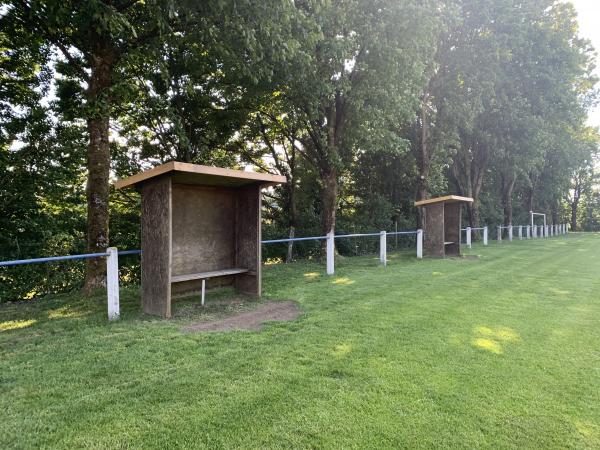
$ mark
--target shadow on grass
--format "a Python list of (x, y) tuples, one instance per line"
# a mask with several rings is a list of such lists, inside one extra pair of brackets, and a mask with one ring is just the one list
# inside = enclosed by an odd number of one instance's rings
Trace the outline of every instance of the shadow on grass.
[(119, 321), (108, 322), (106, 291), (99, 290), (86, 297), (81, 291), (58, 295), (50, 295), (32, 300), (0, 304), (0, 340), (4, 337), (24, 335), (39, 332), (59, 333), (78, 328), (96, 326), (105, 327), (111, 324), (155, 322), (160, 321), (166, 323), (216, 319), (255, 308), (258, 303), (253, 298), (237, 294), (231, 287), (208, 291), (204, 308), (200, 303), (199, 295), (194, 294), (172, 300), (173, 318), (165, 322), (162, 318), (145, 314), (141, 310), (139, 288), (134, 285), (120, 289), (120, 301), (121, 317)]

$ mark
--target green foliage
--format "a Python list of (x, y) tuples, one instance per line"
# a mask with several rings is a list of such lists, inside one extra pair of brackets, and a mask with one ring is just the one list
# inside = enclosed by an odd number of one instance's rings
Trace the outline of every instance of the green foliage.
[[(574, 216), (586, 230), (596, 228), (597, 200), (593, 170), (598, 151), (598, 131), (585, 126), (586, 111), (595, 101), (594, 52), (589, 43), (579, 37), (574, 9), (571, 4), (549, 0), (409, 0), (293, 1), (210, 0), (174, 2), (170, 0), (65, 2), (5, 1), (0, 9), (0, 184), (2, 259), (82, 252), (86, 236), (85, 193), (89, 120), (110, 115), (111, 177), (123, 177), (160, 163), (174, 160), (236, 168), (247, 167), (285, 175), (289, 182), (266, 193), (264, 203), (264, 238), (321, 235), (335, 225), (338, 233), (416, 228), (418, 222), (413, 202), (416, 196), (458, 193), (476, 198), (465, 219), (473, 224), (525, 223), (530, 209), (547, 213), (553, 221), (565, 222)], [(81, 284), (81, 266), (74, 264), (69, 271), (57, 266), (4, 270), (0, 299), (12, 299), (43, 292), (75, 288)], [(110, 244), (122, 248), (139, 248), (139, 198), (136, 193), (110, 191)], [(314, 258), (321, 252), (319, 243), (298, 243), (290, 256), (285, 245), (264, 247), (265, 259)], [(93, 96), (88, 74), (100, 47), (112, 68), (108, 85)], [(123, 280), (139, 280), (139, 260), (130, 257), (123, 268)], [(356, 245), (339, 241), (338, 252), (343, 255), (357, 254)], [(375, 245), (368, 244), (357, 253), (375, 251)]]

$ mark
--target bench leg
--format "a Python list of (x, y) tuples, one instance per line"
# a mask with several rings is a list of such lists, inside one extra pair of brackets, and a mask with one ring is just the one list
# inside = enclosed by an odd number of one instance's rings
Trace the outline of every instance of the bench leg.
[(205, 302), (205, 279), (202, 279), (202, 284), (201, 301), (201, 305), (204, 306)]

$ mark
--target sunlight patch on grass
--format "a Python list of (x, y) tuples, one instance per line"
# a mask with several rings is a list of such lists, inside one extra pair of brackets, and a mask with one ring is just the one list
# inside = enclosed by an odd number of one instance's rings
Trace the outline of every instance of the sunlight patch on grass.
[(478, 348), (488, 351), (495, 354), (502, 354), (503, 352), (501, 345), (497, 342), (493, 340), (485, 338), (477, 338), (473, 340), (473, 345)]
[(274, 257), (276, 258), (268, 258), (264, 263), (264, 265), (268, 266), (271, 265), (275, 265), (283, 263), (283, 259), (279, 257)]
[(355, 283), (355, 281), (348, 279), (350, 278), (344, 277), (340, 277), (342, 278), (337, 278), (331, 283), (338, 285), (351, 285)]
[(484, 326), (477, 326), (472, 330), (475, 337), (473, 341), (473, 345), (478, 348), (489, 351), (495, 354), (503, 354), (503, 348), (500, 342), (515, 342), (521, 339), (520, 338), (519, 334), (513, 329), (506, 327), (499, 327), (495, 329)]
[(333, 352), (333, 355), (339, 358), (344, 356), (351, 352), (352, 348), (352, 345), (348, 343), (341, 343), (343, 344), (336, 345)]
[(7, 321), (0, 323), (0, 332), (18, 329), (26, 328), (31, 326), (38, 322), (36, 320), (32, 319), (30, 320)]
[(566, 290), (553, 287), (550, 287), (549, 289), (552, 293), (565, 297), (569, 296), (572, 294), (571, 292)]
[(320, 277), (320, 273), (314, 272), (306, 272), (308, 273), (304, 273), (304, 278), (307, 280), (311, 281), (315, 280)]
[(435, 271), (437, 272), (432, 272), (432, 276), (440, 276), (444, 274), (441, 272), (439, 272)]
[(576, 420), (574, 424), (578, 432), (583, 436), (587, 438), (592, 438), (596, 439), (600, 438), (600, 433), (599, 429), (597, 425), (588, 421), (584, 421)]
[(47, 315), (49, 319), (54, 319), (73, 318), (84, 317), (85, 313), (72, 310), (69, 306), (65, 306), (52, 310), (50, 310)]
[(495, 329), (483, 326), (476, 326), (474, 329), (474, 334), (479, 335), (488, 336), (499, 340), (506, 341), (510, 342), (519, 340), (520, 338), (519, 334), (514, 330), (510, 328), (506, 327), (499, 327)]

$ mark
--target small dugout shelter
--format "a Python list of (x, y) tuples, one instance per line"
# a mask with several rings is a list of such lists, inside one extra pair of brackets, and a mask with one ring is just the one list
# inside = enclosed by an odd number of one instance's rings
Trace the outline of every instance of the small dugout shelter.
[(423, 200), (415, 202), (416, 207), (422, 208), (423, 212), (423, 246), (424, 256), (432, 257), (461, 256), (461, 231), (462, 205), (466, 203), (473, 203), (473, 198), (451, 195), (441, 197)]
[(174, 296), (201, 290), (203, 305), (206, 285), (210, 287), (232, 285), (240, 292), (259, 298), (261, 293), (261, 188), (287, 182), (285, 177), (273, 175), (177, 162), (171, 162), (118, 181), (116, 189), (135, 188), (141, 193), (141, 242), (142, 246), (141, 269), (141, 286), (142, 308), (145, 313), (161, 316), (167, 318), (171, 316), (171, 300)]

